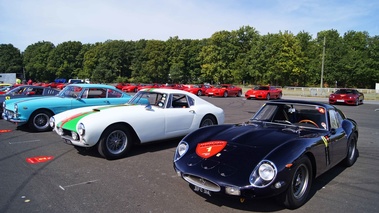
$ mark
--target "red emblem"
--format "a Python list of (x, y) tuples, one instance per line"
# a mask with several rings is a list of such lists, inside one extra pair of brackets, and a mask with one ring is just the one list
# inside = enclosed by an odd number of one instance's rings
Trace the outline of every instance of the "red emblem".
[(196, 148), (196, 154), (203, 158), (208, 158), (213, 156), (223, 150), (227, 143), (226, 141), (211, 141), (209, 142), (199, 143)]
[(55, 157), (51, 156), (37, 156), (39, 157), (35, 157), (27, 158), (26, 160), (28, 163), (33, 164), (42, 163), (53, 159)]

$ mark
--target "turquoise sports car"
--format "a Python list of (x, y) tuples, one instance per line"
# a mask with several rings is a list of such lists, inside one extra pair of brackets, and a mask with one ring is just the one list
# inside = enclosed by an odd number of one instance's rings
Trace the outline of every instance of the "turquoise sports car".
[(21, 126), (25, 125), (31, 129), (31, 130), (39, 132), (51, 130), (49, 123), (50, 117), (58, 113), (68, 110), (81, 107), (105, 105), (123, 104), (129, 101), (132, 96), (118, 89), (113, 86), (101, 84), (70, 84), (63, 89), (60, 93), (52, 97), (45, 97), (23, 98), (7, 100), (3, 102), (3, 114), (2, 112), (3, 119)]

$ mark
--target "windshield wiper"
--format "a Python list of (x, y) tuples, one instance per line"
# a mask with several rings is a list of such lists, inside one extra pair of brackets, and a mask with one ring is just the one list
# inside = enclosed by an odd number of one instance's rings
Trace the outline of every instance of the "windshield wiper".
[(285, 124), (294, 125), (294, 124), (287, 120), (274, 120), (274, 122), (279, 123)]

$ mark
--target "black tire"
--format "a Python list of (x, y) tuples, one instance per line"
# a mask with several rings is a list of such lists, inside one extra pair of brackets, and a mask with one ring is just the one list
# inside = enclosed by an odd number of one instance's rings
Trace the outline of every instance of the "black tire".
[(202, 96), (202, 91), (200, 89), (197, 93), (197, 96)]
[(100, 155), (109, 160), (118, 159), (124, 157), (130, 149), (132, 145), (132, 139), (130, 131), (124, 126), (122, 125), (115, 125), (108, 127), (103, 133), (99, 141), (98, 146), (98, 151)]
[(358, 106), (360, 101), (359, 100), (357, 97), (355, 104), (357, 106)]
[(242, 96), (242, 92), (240, 91), (238, 91), (237, 96), (237, 97), (241, 97)]
[(223, 95), (223, 97), (228, 97), (228, 92), (226, 90)]
[(267, 94), (266, 99), (269, 100), (270, 100), (270, 94)]
[(353, 165), (356, 161), (359, 155), (359, 153), (357, 147), (357, 136), (354, 132), (350, 137), (347, 144), (347, 154), (345, 159), (344, 160), (345, 166), (349, 167)]
[(297, 165), (294, 169), (294, 172), (290, 184), (287, 189), (282, 195), (282, 199), (283, 203), (286, 207), (290, 209), (294, 209), (298, 208), (304, 204), (305, 204), (308, 199), (308, 195), (310, 191), (312, 183), (313, 178), (312, 173), (312, 166), (310, 161), (308, 157), (303, 157), (298, 161)]
[(217, 125), (217, 121), (216, 120), (213, 116), (209, 115), (206, 115), (206, 117), (205, 115), (201, 121), (199, 128), (207, 126), (216, 125)]
[(49, 111), (45, 110), (38, 110), (34, 112), (33, 112), (31, 116), (29, 118), (28, 125), (31, 130), (39, 132), (43, 132), (51, 130), (50, 124), (49, 122), (50, 118), (53, 114)]

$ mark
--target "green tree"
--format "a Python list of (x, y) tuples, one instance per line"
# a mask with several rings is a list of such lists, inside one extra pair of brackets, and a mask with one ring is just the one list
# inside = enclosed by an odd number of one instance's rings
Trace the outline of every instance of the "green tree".
[(23, 74), (22, 56), (19, 49), (15, 48), (12, 44), (0, 44), (0, 73), (16, 73), (20, 75)]
[(82, 61), (77, 58), (81, 51), (82, 47), (82, 43), (78, 41), (68, 41), (57, 45), (50, 53), (49, 58), (47, 70), (49, 71), (50, 75), (48, 81), (52, 81), (56, 78), (62, 78), (69, 79), (78, 77), (77, 71), (82, 68)]
[(214, 82), (219, 83), (232, 83), (236, 81), (234, 74), (231, 70), (235, 70), (232, 67), (237, 57), (238, 53), (238, 46), (236, 46), (234, 41), (233, 34), (227, 31), (221, 31), (213, 34), (209, 40), (209, 43), (205, 46), (202, 49), (199, 56), (202, 62), (201, 67), (202, 77), (205, 79), (210, 79)]
[(31, 79), (34, 81), (48, 81), (51, 77), (51, 72), (50, 74), (47, 70), (48, 64), (48, 59), (51, 51), (55, 48), (54, 44), (48, 41), (41, 41), (43, 42), (38, 42), (28, 46), (25, 50), (23, 54), (23, 63), (25, 67), (25, 69), (26, 77)]

